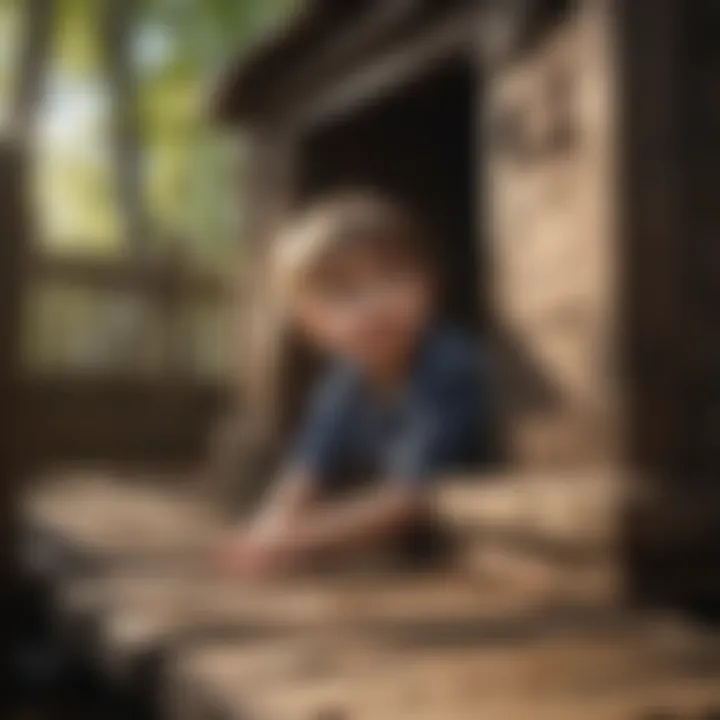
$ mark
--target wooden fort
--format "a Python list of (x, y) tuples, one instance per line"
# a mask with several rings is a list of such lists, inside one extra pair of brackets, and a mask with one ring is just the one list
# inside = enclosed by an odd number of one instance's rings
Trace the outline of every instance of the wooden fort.
[[(628, 492), (624, 561), (638, 584), (646, 563), (633, 553), (661, 534), (672, 547), (666, 509), (675, 510), (673, 528), (693, 526), (702, 536), (702, 522), (679, 522), (681, 505), (695, 518), (697, 508), (710, 508), (720, 456), (718, 362), (712, 326), (720, 308), (715, 287), (713, 171), (719, 161), (713, 123), (712, 79), (716, 62), (713, 35), (719, 19), (713, 2), (615, 2), (611, 0), (540, 0), (529, 2), (415, 2), (309, 3), (297, 19), (228, 69), (212, 95), (213, 109), (223, 122), (241, 126), (252, 144), (245, 205), (258, 269), (275, 230), (292, 208), (315, 197), (348, 186), (374, 187), (407, 203), (435, 229), (447, 279), (447, 311), (482, 334), (491, 354), (500, 401), (496, 432), (496, 457), (510, 471), (604, 469), (624, 482)], [(292, 426), (313, 366), (298, 347), (278, 332), (247, 365), (249, 415), (277, 441)], [(250, 328), (272, 329), (272, 304), (265, 295), (260, 270)]]
[[(213, 113), (226, 126), (241, 127), (250, 144), (243, 200), (252, 246), (251, 292), (236, 420), (218, 446), (218, 467), (247, 482), (260, 455), (275, 456), (302, 405), (314, 363), (278, 325), (263, 280), (264, 252), (289, 211), (314, 197), (348, 186), (374, 187), (410, 205), (435, 231), (446, 278), (446, 311), (484, 339), (499, 400), (494, 463), (471, 478), (450, 479), (439, 492), (438, 505), (463, 542), (457, 561), (441, 573), (326, 577), (252, 589), (208, 573), (205, 553), (222, 524), (203, 489), (92, 475), (53, 476), (27, 497), (22, 508), (22, 565), (48, 599), (59, 632), (125, 698), (172, 719), (276, 718), (280, 720), (377, 719), (638, 720), (715, 718), (720, 704), (720, 637), (677, 611), (678, 607), (711, 613), (717, 601), (718, 517), (714, 482), (720, 463), (720, 361), (713, 325), (720, 311), (718, 294), (720, 205), (711, 197), (720, 167), (716, 82), (720, 12), (713, 0), (365, 0), (309, 0), (289, 21), (228, 68), (210, 94)], [(22, 398), (9, 382), (6, 409)], [(17, 326), (0, 314), (8, 339)]]

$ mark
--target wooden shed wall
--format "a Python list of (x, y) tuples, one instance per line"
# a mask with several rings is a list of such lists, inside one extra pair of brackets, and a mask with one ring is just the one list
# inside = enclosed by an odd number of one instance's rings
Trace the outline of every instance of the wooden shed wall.
[(603, 0), (585, 0), (572, 9), (532, 47), (490, 73), (488, 108), (481, 132), (488, 147), (489, 225), (494, 261), (492, 277), (498, 333), (512, 456), (521, 465), (562, 465), (606, 462), (616, 456), (615, 415), (619, 391), (614, 367), (615, 339), (615, 247), (613, 162), (615, 135), (613, 120), (614, 81), (610, 23), (611, 3)]
[(716, 484), (720, 468), (720, 343), (718, 329), (720, 318), (720, 203), (717, 196), (720, 183), (720, 98), (717, 93), (720, 74), (720, 6), (711, 0), (676, 3), (677, 21), (674, 28), (682, 33), (676, 44), (680, 66), (675, 75), (674, 157), (683, 159), (679, 170), (684, 189), (676, 201), (682, 204), (676, 241), (680, 258), (677, 268), (682, 296), (683, 335), (680, 346), (685, 358), (682, 367), (682, 382), (678, 390), (681, 400), (680, 405), (678, 443), (675, 462), (689, 471), (690, 479), (705, 485)]
[[(475, 28), (475, 41), (466, 46), (470, 57), (475, 46), (478, 82), (489, 83), (489, 106), (478, 120), (477, 146), (488, 150), (488, 159), (479, 159), (477, 173), (490, 181), (476, 205), (490, 208), (490, 218), (479, 218), (479, 227), (489, 227), (494, 261), (491, 274), (495, 322), (498, 332), (514, 458), (521, 464), (586, 464), (616, 456), (615, 415), (619, 394), (613, 363), (615, 282), (613, 182), (613, 54), (609, 45), (611, 0), (585, 0), (531, 47), (497, 68), (483, 67), (480, 16), (463, 15), (464, 23), (447, 22), (461, 37), (468, 38), (467, 27)], [(255, 146), (257, 171), (250, 205), (255, 206), (254, 234), (260, 247), (294, 198), (294, 168), (300, 138), (287, 123), (274, 133), (265, 129)], [(298, 362), (279, 350), (275, 364), (260, 360), (261, 370), (273, 376), (274, 402), (262, 402), (263, 410), (282, 404)], [(262, 320), (254, 325), (266, 337), (272, 324), (261, 292), (257, 294)], [(381, 57), (376, 72), (359, 72), (359, 78), (383, 77)], [(399, 49), (392, 49), (389, 57), (408, 57)], [(258, 390), (256, 367), (251, 384)], [(443, 36), (444, 51), (453, 44)], [(351, 76), (345, 94), (351, 96)]]
[(17, 143), (3, 137), (0, 141), (0, 429), (0, 537), (0, 660), (6, 676), (14, 628), (16, 593), (16, 533), (18, 494), (20, 486), (20, 465), (18, 447), (17, 418), (21, 404), (19, 389), (19, 361), (20, 309), (22, 273), (26, 244), (29, 232), (29, 218), (22, 190), (25, 170), (22, 147)]
[[(351, 92), (354, 78), (361, 80), (366, 98), (377, 80), (379, 92), (393, 92), (382, 70), (386, 52), (401, 84), (416, 65), (436, 62), (460, 38), (474, 40), (479, 81), (487, 87), (487, 106), (477, 121), (478, 174), (487, 176), (476, 205), (489, 213), (477, 220), (489, 230), (492, 267), (489, 275), (512, 455), (520, 466), (620, 464), (661, 476), (674, 466), (710, 471), (717, 456), (715, 358), (710, 349), (715, 301), (707, 231), (713, 224), (712, 173), (715, 167), (711, 92), (712, 72), (696, 70), (702, 64), (713, 67), (712, 34), (698, 35), (709, 20), (699, 15), (713, 3), (696, 3), (682, 16), (687, 48), (682, 62), (687, 82), (679, 76), (677, 34), (672, 25), (681, 5), (675, 0), (629, 4), (614, 0), (577, 0), (563, 18), (530, 45), (495, 67), (483, 64), (481, 16), (462, 15), (463, 23), (447, 20), (440, 45), (406, 38), (367, 60), (364, 71), (347, 71), (341, 97), (349, 98), (346, 113), (363, 102)], [(294, 126), (291, 109), (257, 126), (250, 201), (256, 251), (257, 313), (252, 332), (277, 348), (271, 362), (268, 353), (252, 351), (245, 380), (260, 398), (254, 420), (281, 408), (302, 364), (273, 329), (273, 309), (266, 296), (261, 266), (267, 240), (296, 198), (300, 141), (308, 128), (316, 130), (324, 119), (307, 115), (312, 96), (296, 107), (301, 121)], [(335, 83), (319, 83), (318, 97), (335, 97)], [(679, 148), (679, 135), (695, 138), (693, 147)], [(333, 114), (344, 106), (326, 102)], [(680, 237), (691, 239), (681, 252)]]

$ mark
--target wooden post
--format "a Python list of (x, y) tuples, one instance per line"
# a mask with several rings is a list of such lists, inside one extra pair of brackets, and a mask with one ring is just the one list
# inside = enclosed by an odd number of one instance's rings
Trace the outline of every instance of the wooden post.
[(613, 144), (613, 101), (615, 91), (610, 43), (609, 2), (586, 0), (571, 5), (527, 45), (504, 57), (488, 74), (486, 107), (479, 139), (487, 149), (489, 230), (492, 240), (494, 313), (504, 379), (510, 457), (516, 464), (536, 469), (544, 465), (559, 468), (614, 463), (617, 452), (617, 403), (619, 391), (615, 363), (615, 260)]
[(634, 362), (629, 367), (633, 389), (634, 462), (640, 471), (638, 496), (634, 497), (625, 522), (628, 574), (635, 596), (646, 602), (677, 604), (720, 616), (720, 586), (716, 571), (720, 557), (720, 485), (720, 355), (717, 329), (720, 316), (720, 255), (717, 240), (720, 222), (716, 190), (720, 172), (720, 145), (716, 131), (720, 115), (715, 90), (720, 58), (716, 40), (720, 31), (720, 11), (713, 0), (660, 0), (656, 2), (621, 3), (623, 65), (626, 69), (624, 167), (626, 197), (625, 224), (628, 231), (628, 285), (632, 288), (628, 334)]
[(244, 199), (246, 210), (244, 267), (240, 268), (241, 284), (236, 293), (235, 325), (239, 328), (236, 357), (238, 371), (237, 406), (217, 430), (211, 444), (210, 460), (207, 471), (212, 493), (226, 511), (249, 510), (267, 485), (286, 418), (284, 393), (291, 391), (286, 385), (292, 374), (288, 372), (287, 361), (293, 356), (287, 349), (287, 337), (267, 282), (266, 264), (273, 235), (279, 229), (294, 201), (296, 141), (290, 133), (269, 123), (264, 128), (250, 128)]
[(0, 138), (0, 428), (0, 547), (0, 670), (4, 679), (8, 678), (16, 606), (16, 542), (17, 500), (19, 481), (22, 476), (19, 429), (22, 412), (22, 404), (19, 392), (20, 327), (23, 259), (27, 244), (28, 227), (25, 200), (25, 164), (21, 145)]

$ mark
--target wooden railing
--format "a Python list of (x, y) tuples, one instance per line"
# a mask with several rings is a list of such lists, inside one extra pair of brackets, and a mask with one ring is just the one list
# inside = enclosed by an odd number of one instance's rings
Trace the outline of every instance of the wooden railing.
[(230, 322), (225, 313), (229, 306), (229, 284), (216, 275), (199, 271), (175, 256), (162, 263), (134, 263), (84, 257), (49, 256), (36, 252), (29, 255), (26, 275), (25, 362), (29, 372), (46, 374), (87, 374), (149, 376), (157, 378), (220, 379), (226, 371), (229, 352)]
[(132, 291), (160, 298), (181, 295), (217, 300), (225, 296), (227, 285), (215, 274), (199, 271), (180, 258), (170, 259), (165, 262), (149, 262), (145, 263), (100, 259), (84, 256), (53, 255), (35, 250), (29, 255), (28, 266), (29, 274), (67, 283), (102, 289), (113, 289), (121, 291)]
[(0, 435), (0, 522), (11, 503), (9, 496), (17, 479), (58, 464), (117, 463), (138, 465), (187, 466), (201, 459), (210, 430), (228, 399), (228, 370), (200, 355), (200, 349), (229, 357), (230, 320), (221, 317), (229, 302), (229, 283), (198, 270), (176, 254), (156, 263), (52, 256), (33, 251), (31, 214), (28, 201), (27, 158), (20, 143), (0, 137), (0, 416), (5, 430)]
[(50, 464), (111, 463), (184, 466), (201, 460), (209, 433), (227, 400), (230, 323), (224, 312), (229, 305), (229, 284), (216, 275), (201, 272), (176, 258), (161, 263), (143, 264), (82, 257), (54, 257), (35, 252), (28, 254), (24, 275), (25, 314), (23, 371), (21, 375), (22, 413), (22, 449), (25, 463), (39, 469)]

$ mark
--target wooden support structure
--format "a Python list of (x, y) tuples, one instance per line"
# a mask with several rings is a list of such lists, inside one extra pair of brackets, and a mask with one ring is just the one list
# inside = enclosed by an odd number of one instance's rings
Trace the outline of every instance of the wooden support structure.
[[(92, 475), (58, 478), (27, 497), (22, 521), (27, 534), (27, 565), (52, 593), (57, 631), (104, 674), (119, 693), (171, 720), (239, 719), (315, 720), (332, 712), (346, 718), (474, 718), (479, 711), (490, 718), (633, 720), (663, 709), (700, 719), (720, 703), (716, 678), (720, 668), (720, 637), (671, 615), (638, 615), (619, 604), (608, 576), (613, 567), (612, 528), (598, 521), (600, 506), (611, 524), (617, 500), (599, 476), (496, 478), (473, 488), (462, 482), (448, 482), (439, 503), (468, 551), (454, 566), (419, 574), (371, 570), (251, 586), (208, 572), (206, 550), (221, 527), (209, 506), (198, 503), (196, 491)], [(549, 539), (573, 549), (582, 535), (595, 552), (581, 561), (542, 551)], [(513, 530), (519, 527), (532, 535), (528, 546), (513, 545)], [(475, 534), (481, 522), (486, 533)]]
[[(612, 45), (613, 1), (537, 2), (529, 15), (510, 13), (508, 22), (516, 24), (516, 47), (508, 48), (502, 61), (488, 65), (482, 38), (493, 13), (504, 13), (503, 5), (452, 1), (440, 9), (421, 2), (375, 31), (377, 37), (337, 58), (342, 42), (331, 44), (328, 33), (310, 43), (314, 23), (342, 23), (320, 3), (312, 3), (291, 41), (279, 39), (277, 51), (295, 54), (280, 68), (267, 48), (240, 69), (231, 69), (216, 94), (216, 106), (227, 122), (245, 122), (253, 142), (253, 223), (257, 245), (265, 247), (287, 208), (346, 185), (372, 186), (407, 203), (437, 232), (439, 249), (450, 281), (446, 309), (453, 318), (479, 326), (492, 355), (496, 356), (503, 408), (497, 429), (497, 452), (518, 468), (619, 466), (622, 390), (619, 375), (622, 351), (616, 336), (622, 309), (615, 289), (619, 282), (616, 215), (619, 200), (614, 157), (619, 131), (617, 58)], [(248, 381), (258, 397), (250, 402), (254, 423), (274, 427), (274, 448), (282, 446), (302, 404), (312, 366), (295, 344), (278, 337), (254, 348), (265, 357), (246, 366)], [(263, 317), (257, 324), (272, 335), (266, 315), (271, 304), (260, 289), (255, 297)], [(327, 52), (335, 58), (332, 63), (322, 62)]]
[[(349, 184), (367, 185), (399, 197), (438, 230), (438, 249), (452, 281), (444, 301), (447, 314), (488, 338), (503, 406), (497, 426), (503, 471), (442, 486), (438, 506), (461, 538), (462, 551), (453, 566), (434, 573), (329, 577), (252, 589), (208, 574), (205, 551), (221, 526), (196, 493), (95, 478), (60, 482), (29, 497), (24, 522), (30, 542), (28, 564), (52, 589), (59, 627), (70, 637), (83, 634), (87, 654), (118, 684), (173, 720), (446, 718), (635, 720), (661, 717), (710, 718), (719, 708), (720, 638), (673, 613), (637, 613), (627, 596), (717, 608), (720, 597), (717, 471), (720, 455), (718, 434), (717, 275), (715, 177), (720, 166), (713, 87), (720, 19), (713, 0), (549, 0), (396, 4), (371, 18), (372, 5), (313, 1), (289, 28), (230, 71), (215, 97), (218, 111), (227, 122), (245, 123), (251, 140), (250, 196), (254, 287), (242, 383), (252, 438), (233, 431), (223, 452), (247, 451), (245, 469), (229, 468), (228, 476), (250, 475), (250, 455), (261, 446), (276, 458), (304, 399), (314, 369), (312, 359), (281, 328), (261, 273), (277, 225), (294, 205)], [(504, 41), (488, 44), (488, 27), (505, 28)]]
[[(504, 458), (511, 471), (606, 467), (627, 487), (623, 559), (633, 596), (680, 597), (687, 578), (680, 559), (674, 581), (656, 571), (674, 543), (704, 568), (713, 566), (715, 535), (682, 540), (682, 507), (720, 506), (713, 481), (720, 451), (717, 435), (717, 359), (713, 337), (717, 265), (709, 239), (717, 233), (711, 187), (719, 162), (710, 122), (716, 112), (709, 97), (718, 19), (712, 0), (622, 3), (617, 0), (541, 0), (485, 3), (456, 1), (441, 4), (415, 2), (406, 14), (395, 15), (358, 47), (349, 42), (345, 56), (338, 49), (354, 27), (371, 27), (369, 7), (356, 9), (354, 18), (313, 1), (288, 30), (230, 69), (214, 95), (216, 112), (225, 122), (245, 125), (256, 138), (253, 160), (266, 182), (256, 186), (258, 245), (265, 247), (286, 208), (346, 185), (370, 186), (402, 199), (438, 230), (438, 247), (453, 288), (446, 300), (448, 314), (478, 326), (495, 361), (494, 383), (502, 400), (496, 430), (497, 458)], [(312, 362), (278, 330), (272, 341), (254, 345), (262, 358), (247, 369), (246, 382), (257, 391), (249, 403), (254, 423), (264, 426), (276, 453), (292, 428), (312, 374)], [(669, 541), (659, 549), (652, 527), (663, 526)], [(699, 593), (709, 573), (699, 570), (690, 596)], [(272, 336), (272, 322), (258, 323)], [(257, 306), (269, 307), (259, 292)]]
[[(26, 362), (20, 380), (23, 407), (17, 418), (22, 431), (21, 448), (35, 472), (51, 466), (102, 462), (181, 469), (199, 465), (206, 454), (210, 431), (224, 410), (227, 393), (222, 379), (193, 366), (185, 347), (180, 347), (181, 332), (187, 335), (194, 310), (208, 308), (220, 312), (228, 301), (227, 285), (219, 277), (197, 271), (181, 260), (139, 264), (81, 257), (49, 255), (36, 247), (29, 250), (23, 284), (30, 307), (26, 322), (37, 322), (38, 328), (26, 326), (21, 351)], [(38, 361), (34, 354), (42, 356), (43, 333), (47, 334), (51, 322), (61, 326), (72, 314), (43, 305), (44, 292), (76, 292), (87, 307), (97, 302), (101, 307), (140, 308), (134, 319), (144, 321), (141, 346), (151, 348), (144, 354), (128, 347), (126, 322), (104, 334), (99, 323), (79, 334), (84, 339), (97, 332), (102, 339), (90, 347), (86, 364), (56, 356)], [(70, 346), (76, 323), (65, 323), (65, 335), (54, 335), (60, 348)], [(103, 347), (103, 341), (114, 341), (115, 354)], [(119, 356), (110, 368), (100, 364), (114, 359)]]
[(12, 649), (13, 618), (16, 610), (16, 530), (18, 493), (23, 472), (19, 443), (17, 419), (22, 410), (22, 400), (19, 390), (19, 357), (24, 258), (28, 244), (28, 216), (24, 191), (26, 166), (20, 145), (5, 138), (0, 138), (0, 425), (3, 429), (0, 435), (0, 639), (3, 677), (9, 677), (8, 656)]
[(718, 422), (720, 366), (714, 327), (718, 317), (718, 252), (712, 240), (717, 234), (720, 217), (711, 191), (720, 167), (718, 140), (712, 128), (718, 115), (710, 89), (718, 68), (717, 35), (720, 30), (720, 15), (714, 2), (683, 3), (667, 0), (646, 11), (644, 3), (622, 5), (620, 13), (626, 71), (624, 102), (628, 105), (626, 135), (622, 148), (626, 197), (625, 292), (631, 298), (625, 342), (633, 347), (628, 368), (628, 387), (632, 398), (629, 446), (634, 448), (633, 464), (640, 470), (638, 488), (628, 509), (627, 532), (628, 565), (637, 596), (690, 605), (703, 614), (718, 616), (720, 596), (712, 578), (720, 556), (720, 498), (717, 481), (720, 453)]

